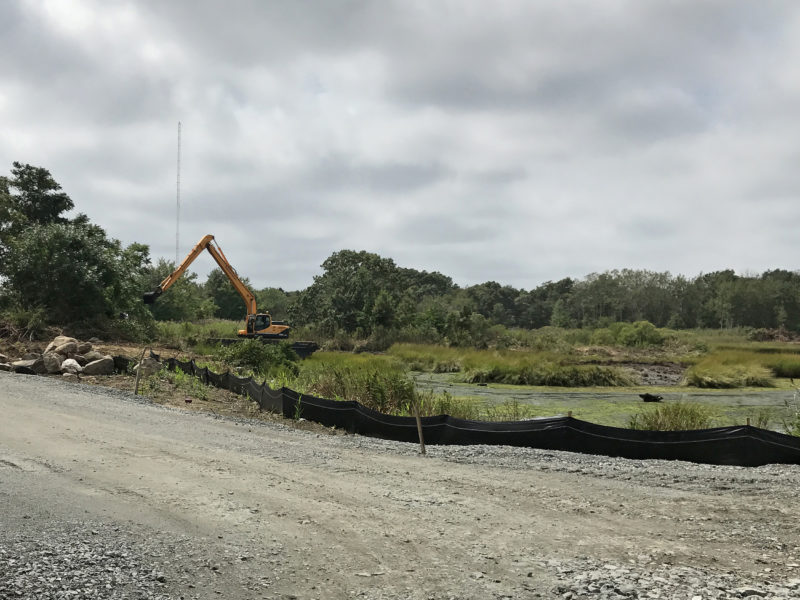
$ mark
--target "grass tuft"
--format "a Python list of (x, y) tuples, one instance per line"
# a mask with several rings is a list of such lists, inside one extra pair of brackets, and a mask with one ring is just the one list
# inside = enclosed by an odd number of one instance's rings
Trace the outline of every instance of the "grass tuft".
[(704, 429), (710, 428), (712, 414), (708, 408), (697, 403), (681, 402), (663, 404), (653, 409), (645, 410), (635, 414), (629, 420), (629, 429), (659, 431), (678, 431)]
[(725, 389), (749, 387), (775, 387), (771, 371), (765, 367), (752, 364), (733, 364), (729, 365), (709, 363), (705, 362), (690, 367), (685, 376), (684, 385), (705, 388)]

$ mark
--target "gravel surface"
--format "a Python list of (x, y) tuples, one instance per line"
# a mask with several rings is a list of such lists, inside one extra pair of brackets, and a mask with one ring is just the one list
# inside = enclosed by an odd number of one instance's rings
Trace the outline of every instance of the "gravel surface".
[(158, 406), (124, 392), (0, 372), (0, 507), (0, 598), (476, 598), (659, 598), (678, 599), (757, 598), (800, 599), (800, 528), (796, 516), (800, 466), (787, 465), (741, 468), (662, 461), (637, 461), (551, 451), (487, 446), (434, 446), (421, 458), (415, 445), (351, 436), (301, 431), (288, 424), (216, 417)]

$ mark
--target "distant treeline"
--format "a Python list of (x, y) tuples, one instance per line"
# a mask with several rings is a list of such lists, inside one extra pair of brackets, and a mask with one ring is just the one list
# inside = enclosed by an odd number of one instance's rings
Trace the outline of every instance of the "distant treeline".
[[(731, 269), (688, 278), (678, 275), (628, 269), (545, 283), (529, 291), (491, 282), (460, 288), (445, 274), (398, 267), (393, 260), (363, 251), (342, 250), (334, 253), (322, 265), (323, 271), (306, 290), (289, 292), (276, 288), (254, 289), (260, 310), (269, 310), (276, 319), (289, 319), (292, 325), (322, 339), (343, 335), (349, 338), (441, 342), (457, 345), (473, 345), (499, 337), (490, 333), (492, 328), (536, 329), (546, 326), (569, 328), (606, 328), (613, 323), (646, 321), (656, 326), (676, 329), (749, 327), (800, 330), (800, 271), (774, 270), (758, 275), (737, 276)], [(100, 326), (114, 329), (123, 335), (147, 337), (155, 320), (189, 321), (207, 318), (243, 319), (244, 304), (219, 268), (201, 284), (194, 273), (186, 273), (155, 305), (143, 306), (140, 294), (155, 287), (176, 265), (162, 258), (152, 265), (148, 247), (139, 243), (124, 247), (81, 213), (70, 219), (64, 216), (75, 205), (46, 169), (14, 162), (9, 178), (0, 176), (0, 310), (5, 321), (29, 330), (48, 325), (83, 324), (87, 330)], [(120, 312), (131, 318), (120, 324)]]
[(371, 335), (377, 328), (410, 329), (446, 336), (466, 322), (530, 329), (552, 326), (571, 328), (602, 328), (616, 322), (648, 321), (659, 327), (682, 328), (724, 328), (739, 327), (800, 329), (800, 273), (784, 270), (774, 270), (751, 276), (740, 276), (729, 270), (705, 274), (692, 278), (642, 270), (621, 270), (589, 275), (581, 280), (566, 278), (556, 282), (547, 282), (531, 290), (518, 289), (492, 282), (461, 288), (445, 275), (397, 267), (392, 260), (369, 253), (346, 251), (335, 252), (322, 266), (325, 271), (290, 304), (290, 312), (297, 323), (313, 325), (330, 335), (338, 330), (364, 336)]

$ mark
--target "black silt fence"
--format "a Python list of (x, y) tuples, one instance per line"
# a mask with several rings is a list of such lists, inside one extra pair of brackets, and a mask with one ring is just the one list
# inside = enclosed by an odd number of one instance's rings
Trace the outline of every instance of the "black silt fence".
[[(746, 466), (757, 466), (773, 463), (800, 464), (800, 438), (750, 426), (737, 426), (678, 432), (633, 430), (599, 425), (568, 417), (559, 417), (511, 422), (489, 422), (465, 420), (445, 415), (421, 418), (425, 444), (472, 445), (476, 444), (503, 445), (567, 451), (636, 459), (682, 460), (700, 463)], [(198, 366), (192, 361), (186, 362), (171, 358), (164, 361), (168, 369), (182, 371), (200, 378), (203, 383), (249, 397), (258, 403), (262, 410), (279, 413), (288, 418), (302, 418), (355, 434), (407, 442), (418, 442), (415, 418), (383, 414), (352, 401), (336, 401), (298, 393), (288, 388), (273, 389), (250, 378), (240, 378), (227, 372), (222, 375)]]

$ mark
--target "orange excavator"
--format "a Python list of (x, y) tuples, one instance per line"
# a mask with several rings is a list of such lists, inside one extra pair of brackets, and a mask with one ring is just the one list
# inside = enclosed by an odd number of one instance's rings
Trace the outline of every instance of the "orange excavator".
[[(288, 338), (291, 327), (284, 322), (273, 321), (268, 312), (258, 312), (255, 296), (243, 283), (233, 267), (228, 261), (219, 245), (215, 241), (214, 236), (209, 234), (203, 237), (194, 247), (177, 268), (160, 283), (156, 289), (143, 295), (144, 304), (153, 304), (161, 294), (165, 292), (176, 282), (189, 266), (204, 250), (208, 251), (244, 301), (246, 306), (246, 329), (237, 331), (239, 338), (256, 338), (263, 341), (284, 340)], [(309, 355), (319, 347), (313, 342), (294, 342), (291, 347), (302, 357)], [(226, 344), (236, 340), (214, 340)]]

